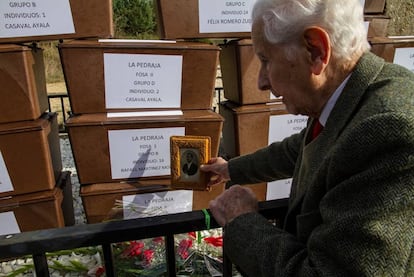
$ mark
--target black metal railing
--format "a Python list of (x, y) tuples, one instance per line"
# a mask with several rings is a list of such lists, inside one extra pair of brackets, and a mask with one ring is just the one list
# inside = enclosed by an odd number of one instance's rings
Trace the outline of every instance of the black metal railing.
[[(102, 223), (77, 225), (63, 228), (49, 229), (2, 236), (0, 236), (0, 259), (18, 258), (23, 256), (32, 255), (35, 268), (36, 276), (41, 277), (45, 277), (49, 276), (49, 271), (46, 253), (62, 250), (74, 249), (83, 247), (96, 246), (102, 246), (106, 272), (106, 276), (110, 277), (115, 276), (115, 271), (111, 244), (121, 242), (164, 236), (166, 243), (166, 252), (167, 272), (168, 276), (176, 276), (176, 265), (175, 256), (174, 235), (194, 231), (206, 230), (205, 214), (201, 211), (194, 211), (184, 213), (174, 214), (144, 218), (106, 222)], [(287, 210), (287, 199), (265, 201), (259, 203), (259, 212), (264, 216), (270, 220), (276, 220), (276, 222), (282, 222)], [(223, 277), (231, 276), (232, 270), (232, 265), (228, 259), (226, 259), (225, 248), (223, 248)], [(215, 228), (219, 227), (212, 217), (210, 228)]]

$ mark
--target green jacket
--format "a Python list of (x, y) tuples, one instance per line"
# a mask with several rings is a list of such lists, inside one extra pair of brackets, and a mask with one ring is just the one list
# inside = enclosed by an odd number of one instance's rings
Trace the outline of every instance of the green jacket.
[(229, 160), (229, 171), (233, 183), (244, 184), (273, 180), (293, 176), (288, 212), (283, 229), (277, 228), (267, 222), (265, 218), (255, 213), (246, 214), (238, 217), (225, 227), (224, 245), (230, 260), (249, 276), (414, 276), (414, 73), (397, 65), (386, 63), (380, 58), (367, 52), (359, 62), (330, 115), (322, 133), (310, 143), (305, 143), (308, 133), (307, 129), (280, 142), (276, 142), (252, 154)]

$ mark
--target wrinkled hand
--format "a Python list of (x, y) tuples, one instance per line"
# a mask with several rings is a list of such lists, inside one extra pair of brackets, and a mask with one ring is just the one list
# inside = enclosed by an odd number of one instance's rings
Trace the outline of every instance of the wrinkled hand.
[(210, 173), (210, 180), (208, 184), (209, 187), (215, 185), (220, 184), (220, 183), (229, 181), (230, 179), (228, 168), (228, 164), (227, 161), (220, 157), (216, 157), (218, 158), (213, 158), (206, 164), (201, 165), (200, 170), (204, 172)]
[(250, 188), (244, 187), (238, 185), (234, 185), (220, 195), (209, 203), (209, 208), (214, 217), (219, 225), (224, 227), (228, 223), (229, 223), (235, 218), (243, 214), (254, 212), (258, 211), (258, 201), (254, 193)]

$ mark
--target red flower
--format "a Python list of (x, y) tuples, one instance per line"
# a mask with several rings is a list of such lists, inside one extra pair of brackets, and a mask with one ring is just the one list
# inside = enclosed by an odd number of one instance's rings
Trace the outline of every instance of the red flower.
[(148, 250), (144, 250), (143, 254), (144, 260), (145, 265), (150, 265), (152, 261), (154, 254), (154, 250), (150, 249), (146, 249)]
[(95, 276), (98, 277), (102, 276), (105, 272), (105, 268), (101, 266), (99, 267), (98, 267), (95, 273)]
[(196, 232), (192, 231), (194, 232), (189, 232), (188, 235), (194, 239), (196, 239)]
[(192, 246), (193, 240), (189, 239), (184, 239), (182, 240), (181, 240), (178, 246), (177, 253), (182, 259), (186, 259), (189, 255), (189, 251), (188, 251), (191, 246)]
[(129, 247), (123, 251), (123, 256), (138, 256), (142, 254), (143, 246), (144, 248), (144, 243), (139, 241), (131, 241)]
[(160, 244), (164, 242), (164, 238), (162, 237), (155, 237), (157, 238), (153, 238), (153, 242), (157, 244)]
[(222, 247), (223, 245), (223, 240), (222, 236), (218, 236), (220, 237), (208, 237), (204, 238), (204, 241), (207, 243), (212, 245), (216, 247)]

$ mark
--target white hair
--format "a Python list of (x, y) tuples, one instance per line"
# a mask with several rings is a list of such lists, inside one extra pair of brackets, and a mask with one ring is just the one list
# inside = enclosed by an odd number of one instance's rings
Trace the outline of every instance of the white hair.
[(302, 36), (305, 29), (311, 26), (317, 26), (322, 28), (328, 33), (332, 47), (332, 55), (340, 59), (350, 60), (357, 53), (361, 53), (370, 49), (367, 37), (367, 30), (364, 23), (363, 8), (360, 0), (257, 0), (254, 6), (252, 16), (253, 22), (260, 19), (264, 22), (264, 34), (265, 38), (269, 43), (276, 44), (286, 44), (294, 48), (287, 47), (288, 52), (295, 51)]

